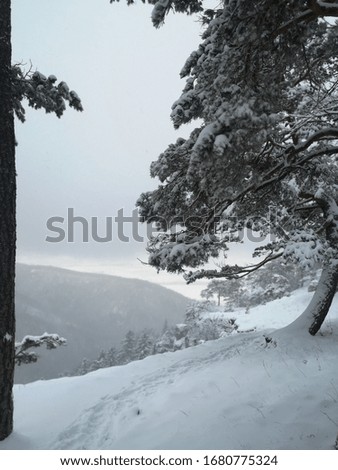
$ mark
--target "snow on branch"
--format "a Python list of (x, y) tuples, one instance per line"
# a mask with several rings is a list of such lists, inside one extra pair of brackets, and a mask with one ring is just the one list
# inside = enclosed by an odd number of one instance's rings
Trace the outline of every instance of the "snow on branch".
[(57, 117), (61, 117), (66, 109), (66, 102), (71, 107), (78, 111), (83, 111), (81, 100), (75, 91), (70, 90), (67, 84), (63, 80), (57, 84), (57, 78), (53, 75), (48, 76), (48, 78), (38, 71), (34, 72), (30, 70), (26, 72), (18, 65), (12, 66), (13, 100), (13, 105), (15, 114), (21, 122), (25, 122), (25, 109), (22, 102), (25, 98), (29, 106), (35, 109), (43, 109), (48, 113), (55, 113)]
[(284, 248), (283, 257), (286, 261), (288, 259), (295, 263), (303, 269), (311, 269), (318, 263), (322, 262), (324, 255), (328, 252), (329, 248), (327, 244), (318, 238), (315, 232), (308, 230), (306, 231), (299, 229), (290, 234), (290, 239)]
[(15, 342), (15, 361), (16, 365), (26, 364), (36, 362), (39, 356), (33, 351), (28, 351), (28, 349), (35, 348), (45, 345), (47, 349), (55, 349), (59, 346), (66, 345), (67, 342), (65, 338), (63, 338), (56, 334), (52, 334), (44, 333), (43, 335), (37, 336), (33, 336), (29, 335), (25, 336), (21, 342)]
[[(215, 208), (214, 212), (215, 216), (219, 215), (230, 206), (236, 202), (242, 200), (247, 194), (256, 193), (267, 187), (273, 187), (273, 185), (284, 179), (288, 175), (303, 167), (311, 161), (318, 157), (324, 156), (337, 155), (338, 153), (338, 146), (331, 146), (327, 145), (322, 148), (313, 150), (301, 157), (293, 164), (294, 160), (298, 154), (300, 154), (311, 146), (314, 142), (319, 142), (326, 137), (334, 137), (338, 138), (338, 129), (330, 128), (317, 132), (302, 143), (297, 146), (289, 146), (277, 157), (282, 160), (282, 161), (266, 172), (258, 183), (249, 184), (231, 199), (227, 198), (227, 199), (218, 203)], [(289, 164), (285, 164), (287, 159), (289, 160)]]
[[(153, 25), (157, 28), (163, 25), (166, 16), (171, 10), (177, 12), (189, 14), (197, 13), (203, 10), (202, 4), (202, 0), (142, 0), (142, 3), (147, 3), (155, 6), (154, 7), (151, 16)], [(126, 0), (127, 4), (131, 5), (135, 3), (135, 0)], [(118, 2), (120, 0), (110, 0), (110, 3)]]
[(184, 278), (188, 284), (192, 283), (199, 279), (215, 279), (219, 278), (226, 279), (239, 279), (247, 276), (253, 272), (256, 271), (266, 264), (281, 257), (283, 253), (271, 253), (261, 261), (255, 264), (247, 266), (229, 265), (224, 266), (219, 270), (214, 269), (210, 270), (204, 270), (204, 269), (193, 272), (191, 271), (185, 274), (184, 273)]

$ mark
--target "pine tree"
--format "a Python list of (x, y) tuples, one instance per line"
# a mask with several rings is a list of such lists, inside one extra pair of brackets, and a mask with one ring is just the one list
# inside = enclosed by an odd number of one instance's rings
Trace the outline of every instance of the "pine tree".
[(136, 351), (136, 347), (137, 341), (135, 333), (131, 330), (129, 330), (126, 334), (121, 346), (120, 350), (118, 354), (118, 363), (122, 365), (133, 361), (137, 359)]
[(13, 404), (12, 391), (14, 375), (15, 351), (15, 318), (14, 297), (15, 275), (16, 233), (16, 183), (14, 113), (23, 122), (26, 115), (22, 102), (25, 98), (27, 104), (36, 109), (43, 108), (47, 112), (55, 113), (59, 117), (64, 113), (66, 103), (78, 110), (82, 110), (82, 106), (79, 98), (75, 92), (71, 92), (64, 82), (57, 84), (57, 78), (52, 75), (47, 78), (38, 72), (25, 72), (18, 66), (12, 66), (11, 35), (11, 0), (1, 0), (0, 5), (0, 128), (1, 135), (0, 142), (0, 307), (0, 440), (5, 439), (13, 430)]
[[(322, 274), (316, 292), (308, 307), (291, 328), (307, 328), (312, 335), (317, 333), (330, 307), (338, 280), (338, 167), (337, 162), (338, 112), (337, 74), (338, 70), (337, 47), (338, 25), (330, 21), (324, 21), (322, 17), (338, 17), (338, 3), (315, 0), (269, 1), (225, 0), (220, 8), (205, 10), (202, 15), (205, 28), (199, 48), (191, 54), (181, 72), (181, 77), (186, 77), (186, 85), (180, 98), (173, 104), (171, 116), (175, 129), (198, 118), (202, 124), (195, 128), (188, 139), (180, 138), (168, 147), (151, 166), (151, 175), (161, 181), (158, 189), (142, 194), (137, 203), (144, 221), (155, 223), (159, 232), (148, 242), (149, 264), (160, 270), (183, 273), (188, 283), (203, 278), (220, 278), (237, 279), (253, 272), (275, 259), (280, 258), (305, 268), (321, 262)], [(239, 241), (242, 230), (270, 238), (265, 246), (254, 249), (254, 255), (260, 258), (250, 266), (225, 265), (218, 269), (205, 269), (204, 264), (228, 250), (229, 244)], [(159, 26), (170, 9), (189, 12), (202, 6), (199, 2), (157, 1), (152, 18), (155, 26)]]
[(79, 367), (75, 370), (74, 374), (70, 374), (73, 375), (84, 375), (90, 372), (91, 366), (91, 361), (90, 361), (86, 358), (84, 358), (81, 363)]
[(166, 318), (163, 325), (162, 330), (162, 334), (164, 334), (169, 328), (169, 326), (167, 318)]
[(202, 298), (210, 299), (216, 295), (217, 301), (219, 307), (222, 299), (226, 300), (226, 307), (229, 308), (238, 307), (240, 304), (241, 288), (241, 284), (239, 280), (234, 280), (234, 279), (226, 281), (224, 280), (215, 279), (209, 282), (206, 289), (202, 290), (201, 294)]
[(116, 365), (117, 365), (117, 351), (115, 347), (111, 347), (106, 353), (105, 358), (105, 367), (112, 367)]
[(98, 359), (90, 360), (84, 358), (80, 365), (71, 375), (84, 375), (90, 372), (105, 368), (112, 367), (118, 365), (118, 358), (117, 352), (115, 347), (111, 347), (108, 351), (102, 350), (97, 358)]
[(154, 342), (151, 336), (148, 331), (144, 331), (139, 337), (136, 348), (136, 357), (141, 360), (148, 356), (152, 354), (154, 346)]

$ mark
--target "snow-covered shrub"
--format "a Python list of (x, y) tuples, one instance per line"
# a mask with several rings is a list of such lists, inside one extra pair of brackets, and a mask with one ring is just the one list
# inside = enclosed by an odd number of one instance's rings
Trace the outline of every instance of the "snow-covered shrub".
[(229, 319), (225, 317), (221, 311), (216, 311), (215, 306), (209, 302), (194, 302), (188, 307), (186, 315), (187, 333), (185, 338), (185, 342), (188, 346), (188, 347), (196, 345), (206, 341), (214, 340), (226, 335), (232, 334), (238, 327), (234, 318)]
[(238, 329), (235, 319), (226, 318), (221, 311), (215, 312), (217, 309), (213, 303), (209, 301), (196, 302), (191, 303), (187, 309), (184, 324), (178, 324), (164, 332), (163, 334), (155, 344), (154, 353), (155, 354), (179, 350), (198, 345), (204, 342), (217, 339), (223, 336), (231, 334)]
[(174, 330), (173, 328), (169, 328), (168, 330), (163, 333), (157, 341), (155, 341), (154, 348), (154, 354), (160, 354), (171, 351), (174, 351), (175, 337)]

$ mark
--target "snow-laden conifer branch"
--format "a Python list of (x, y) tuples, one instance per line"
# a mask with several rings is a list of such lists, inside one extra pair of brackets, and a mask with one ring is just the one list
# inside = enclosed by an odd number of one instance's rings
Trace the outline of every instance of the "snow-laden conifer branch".
[(25, 99), (29, 107), (36, 109), (43, 109), (48, 113), (53, 113), (60, 118), (66, 109), (66, 102), (71, 107), (78, 111), (83, 111), (81, 100), (75, 91), (70, 90), (67, 84), (63, 80), (57, 84), (57, 79), (53, 74), (47, 77), (39, 72), (33, 72), (30, 70), (25, 73), (19, 65), (12, 66), (12, 83), (13, 91), (12, 91), (14, 111), (19, 120), (25, 122), (25, 109), (23, 103)]
[[(190, 14), (201, 12), (203, 9), (202, 5), (204, 0), (142, 0), (142, 3), (148, 3), (154, 6), (151, 17), (152, 19), (153, 25), (157, 28), (163, 25), (166, 15), (171, 11)], [(131, 5), (135, 3), (135, 0), (126, 0), (127, 4)], [(120, 0), (110, 0), (110, 3), (112, 3)]]
[(56, 334), (52, 334), (44, 333), (43, 335), (37, 336), (28, 335), (24, 337), (22, 341), (15, 343), (15, 363), (18, 365), (32, 363), (37, 361), (38, 355), (33, 351), (27, 351), (32, 348), (37, 348), (43, 345), (45, 345), (47, 349), (55, 349), (59, 346), (66, 345), (67, 342), (65, 338), (63, 338)]
[[(331, 155), (338, 155), (338, 146), (327, 146), (320, 150), (310, 152), (301, 158), (293, 164), (285, 164), (286, 159), (284, 160), (266, 173), (260, 177), (261, 182), (250, 184), (232, 198), (224, 201), (220, 201), (211, 212), (211, 216), (208, 220), (208, 225), (214, 224), (213, 223), (214, 218), (219, 217), (225, 210), (236, 202), (242, 200), (247, 195), (251, 193), (257, 193), (268, 187), (272, 187), (277, 183), (286, 178), (288, 174), (291, 174), (296, 172), (314, 159), (323, 156), (327, 157)], [(284, 155), (292, 156), (292, 160), (299, 153), (307, 148), (314, 142), (321, 140), (326, 131), (316, 133), (316, 136), (312, 136), (304, 143), (296, 147), (292, 146)], [(332, 135), (336, 135), (338, 139), (338, 129), (331, 129)], [(281, 158), (284, 154), (279, 154)]]
[(275, 253), (271, 252), (271, 253), (258, 263), (247, 266), (230, 265), (226, 265), (222, 267), (218, 270), (214, 269), (204, 270), (204, 269), (193, 272), (191, 271), (184, 274), (184, 277), (187, 283), (188, 284), (192, 283), (199, 279), (239, 279), (245, 277), (261, 268), (272, 261), (277, 259), (283, 256), (283, 253)]

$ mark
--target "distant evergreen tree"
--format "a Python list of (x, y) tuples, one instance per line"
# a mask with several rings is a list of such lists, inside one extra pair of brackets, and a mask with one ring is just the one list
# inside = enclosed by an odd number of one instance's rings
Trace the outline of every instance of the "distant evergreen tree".
[(226, 291), (227, 291), (225, 282), (220, 280), (213, 280), (208, 283), (207, 289), (202, 290), (201, 295), (202, 298), (206, 298), (208, 300), (213, 297), (216, 296), (217, 300), (217, 305), (220, 306), (221, 300), (222, 297), (223, 299), (226, 295)]
[(150, 355), (153, 353), (154, 343), (154, 341), (152, 337), (148, 331), (144, 331), (139, 337), (137, 342), (136, 351), (136, 357), (141, 360)]
[(104, 367), (112, 367), (116, 365), (118, 365), (117, 351), (115, 347), (112, 347), (106, 352), (105, 357), (105, 362), (106, 366)]
[(86, 358), (84, 358), (81, 363), (79, 367), (77, 368), (73, 374), (76, 375), (84, 375), (90, 372), (91, 368), (91, 361), (90, 361)]
[(166, 318), (164, 322), (162, 330), (162, 334), (163, 334), (168, 330), (169, 326), (167, 318)]
[(208, 299), (213, 298), (215, 295), (217, 299), (217, 305), (220, 306), (222, 298), (225, 301), (227, 309), (231, 309), (239, 306), (240, 302), (241, 290), (241, 281), (238, 279), (224, 280), (214, 279), (208, 283), (207, 288), (201, 292), (201, 297)]
[(126, 334), (118, 354), (118, 363), (122, 365), (128, 363), (137, 359), (136, 348), (137, 341), (135, 333), (131, 330), (129, 330)]
[(78, 368), (70, 375), (84, 375), (88, 373), (99, 369), (111, 367), (118, 365), (117, 354), (116, 349), (113, 347), (106, 351), (101, 351), (97, 359), (91, 360), (84, 358), (82, 362)]

